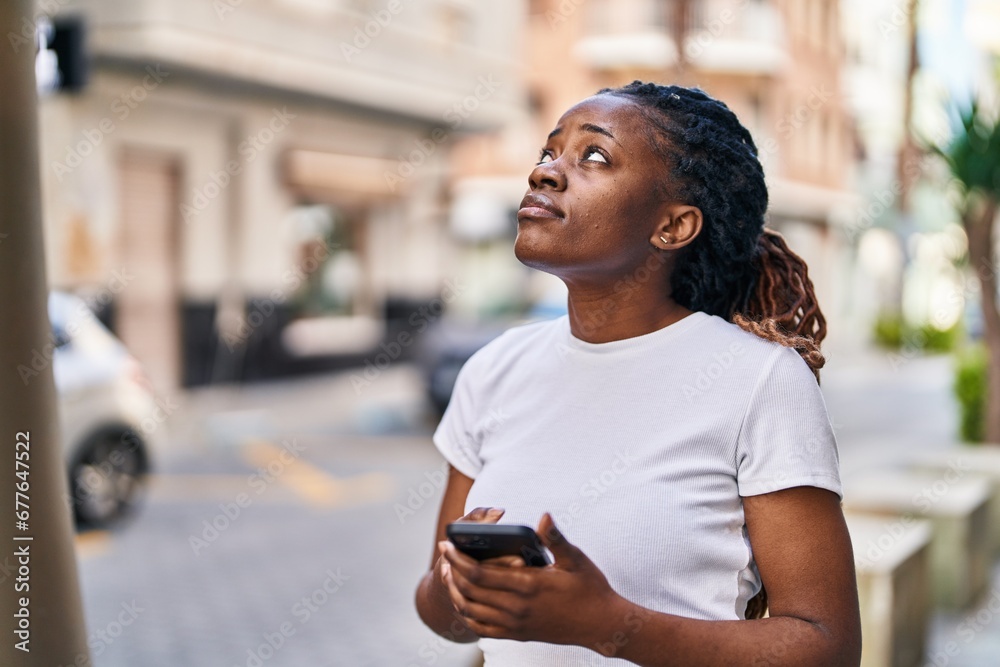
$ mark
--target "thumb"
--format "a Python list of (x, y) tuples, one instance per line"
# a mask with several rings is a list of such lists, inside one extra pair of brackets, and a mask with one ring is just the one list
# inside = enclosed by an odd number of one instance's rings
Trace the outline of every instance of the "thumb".
[(557, 564), (568, 565), (578, 565), (584, 557), (581, 550), (567, 541), (565, 537), (556, 526), (550, 514), (546, 512), (541, 518), (537, 532), (543, 543), (552, 553), (555, 557)]

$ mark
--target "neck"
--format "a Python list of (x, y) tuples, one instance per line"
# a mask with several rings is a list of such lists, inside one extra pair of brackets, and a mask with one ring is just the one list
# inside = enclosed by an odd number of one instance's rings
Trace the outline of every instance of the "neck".
[(675, 302), (670, 295), (653, 289), (660, 285), (648, 285), (616, 290), (612, 287), (578, 286), (568, 283), (568, 313), (571, 332), (578, 339), (593, 343), (602, 343), (629, 338), (650, 333), (670, 325), (691, 314), (691, 310)]

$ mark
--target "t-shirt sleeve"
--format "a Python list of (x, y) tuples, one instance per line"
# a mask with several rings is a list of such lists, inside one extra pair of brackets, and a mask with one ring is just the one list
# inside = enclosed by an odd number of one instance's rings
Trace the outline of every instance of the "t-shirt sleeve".
[(480, 443), (477, 438), (474, 426), (477, 409), (477, 380), (481, 380), (476, 371), (482, 359), (484, 350), (478, 350), (462, 367), (458, 373), (451, 397), (444, 413), (432, 437), (433, 442), (446, 460), (456, 469), (470, 478), (475, 478), (484, 464), (479, 456)]
[(843, 499), (838, 447), (823, 395), (813, 373), (805, 361), (793, 348), (781, 347), (773, 353), (750, 398), (736, 445), (737, 485), (741, 496), (752, 496), (798, 486), (812, 486), (830, 490)]

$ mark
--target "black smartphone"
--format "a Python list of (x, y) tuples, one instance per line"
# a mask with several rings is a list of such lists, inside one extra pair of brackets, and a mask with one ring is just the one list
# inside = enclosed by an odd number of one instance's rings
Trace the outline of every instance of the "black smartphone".
[(478, 560), (510, 555), (521, 556), (528, 566), (543, 567), (552, 563), (536, 532), (528, 526), (465, 522), (453, 522), (446, 527), (446, 534), (458, 550)]

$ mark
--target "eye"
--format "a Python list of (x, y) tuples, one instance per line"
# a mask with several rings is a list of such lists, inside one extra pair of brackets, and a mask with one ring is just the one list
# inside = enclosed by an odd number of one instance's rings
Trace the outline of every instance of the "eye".
[(553, 157), (551, 152), (547, 149), (541, 149), (538, 160), (535, 165), (539, 165), (552, 161)]
[(600, 150), (595, 147), (591, 146), (584, 150), (583, 157), (584, 161), (593, 161), (607, 164), (609, 162)]

